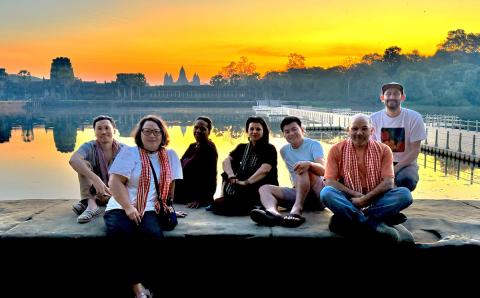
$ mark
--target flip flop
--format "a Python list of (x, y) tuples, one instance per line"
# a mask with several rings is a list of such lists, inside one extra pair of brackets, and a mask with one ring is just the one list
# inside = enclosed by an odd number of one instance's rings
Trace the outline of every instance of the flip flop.
[(295, 228), (301, 225), (305, 222), (305, 218), (303, 216), (296, 214), (290, 214), (283, 217), (282, 226), (287, 227)]
[(283, 217), (274, 214), (268, 211), (266, 211), (258, 209), (253, 209), (250, 213), (250, 215), (251, 219), (257, 223), (257, 224), (267, 226), (271, 226), (279, 225), (283, 222)]

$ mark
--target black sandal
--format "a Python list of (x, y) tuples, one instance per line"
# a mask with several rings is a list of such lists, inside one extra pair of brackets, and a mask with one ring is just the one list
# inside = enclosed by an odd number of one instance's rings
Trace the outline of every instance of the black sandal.
[(286, 215), (287, 216), (283, 217), (282, 226), (287, 227), (295, 228), (301, 225), (305, 222), (305, 218), (302, 216), (298, 214), (294, 214), (290, 213), (292, 214)]
[(280, 225), (283, 221), (283, 217), (272, 213), (271, 212), (258, 209), (254, 209), (250, 212), (250, 216), (253, 221), (260, 225), (269, 226), (271, 227), (276, 225)]

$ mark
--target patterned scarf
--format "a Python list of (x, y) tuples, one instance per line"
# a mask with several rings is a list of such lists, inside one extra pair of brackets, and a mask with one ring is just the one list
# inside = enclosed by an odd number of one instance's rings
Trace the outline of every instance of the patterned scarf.
[[(143, 218), (143, 216), (146, 206), (146, 204), (150, 187), (150, 182), (151, 172), (149, 154), (145, 149), (139, 148), (139, 151), (142, 165), (141, 170), (137, 192), (136, 208)], [(172, 182), (171, 171), (166, 150), (167, 149), (161, 148), (158, 152), (158, 156), (160, 164), (161, 169), (160, 174), (159, 186), (161, 202), (165, 210), (167, 207), (167, 201), (171, 180)], [(155, 209), (158, 214), (160, 211), (160, 201), (155, 199)]]
[(242, 180), (246, 177), (247, 178), (253, 174), (256, 170), (258, 166), (257, 164), (258, 162), (258, 158), (253, 149), (254, 146), (249, 142), (247, 145), (245, 150), (241, 161), (240, 164), (237, 175), (241, 177), (242, 178), (238, 178)]
[[(108, 164), (106, 161), (105, 155), (101, 146), (99, 142), (97, 140), (94, 144), (95, 152), (96, 164), (98, 165), (100, 173), (100, 177), (104, 183), (108, 186), (109, 177), (108, 170)], [(112, 162), (115, 157), (120, 149), (120, 145), (119, 141), (113, 140), (112, 147)]]
[[(359, 173), (356, 153), (351, 139), (348, 139), (345, 144), (343, 150), (342, 159), (345, 185), (350, 189), (362, 193), (362, 185)], [(366, 175), (367, 193), (374, 189), (377, 185), (381, 183), (381, 146), (372, 140), (369, 140), (367, 146), (366, 151), (364, 155), (365, 159), (365, 164), (367, 171)]]
[[(246, 146), (238, 170), (236, 174), (237, 179), (244, 180), (251, 176), (259, 167), (259, 160), (253, 149), (253, 145), (249, 142)], [(224, 191), (226, 195), (233, 196), (235, 195), (237, 189), (236, 185), (228, 182), (225, 186), (225, 190)]]

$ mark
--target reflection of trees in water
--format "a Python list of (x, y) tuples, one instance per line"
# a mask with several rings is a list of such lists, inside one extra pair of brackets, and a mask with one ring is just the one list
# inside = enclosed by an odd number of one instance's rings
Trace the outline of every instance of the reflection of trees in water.
[(467, 162), (455, 159), (449, 157), (439, 156), (437, 155), (432, 162), (436, 162), (437, 163), (436, 170), (439, 171), (439, 170), (443, 172), (451, 175), (456, 174), (457, 170), (460, 169), (461, 171), (465, 171), (470, 170), (471, 165), (472, 164)]
[(243, 129), (236, 129), (232, 128), (230, 131), (230, 134), (233, 139), (237, 139), (242, 137), (243, 136), (245, 132), (244, 133)]
[(34, 122), (33, 118), (31, 115), (27, 115), (27, 117), (26, 117), (23, 125), (22, 126), (22, 137), (24, 142), (32, 142), (34, 139), (34, 131), (33, 133)]
[(30, 115), (16, 115), (14, 116), (5, 116), (0, 119), (0, 143), (9, 142), (12, 135), (11, 132), (14, 127), (22, 127), (22, 138), (24, 142), (30, 142), (34, 140), (34, 134), (33, 130), (34, 126), (39, 122)]
[[(76, 108), (53, 108), (37, 113), (28, 113), (14, 122), (24, 128), (26, 141), (33, 140), (32, 128), (34, 124), (42, 124), (54, 128), (54, 139), (58, 150), (64, 152), (71, 152), (75, 147), (76, 129), (91, 128), (91, 123), (96, 116), (103, 114), (111, 116), (115, 119), (120, 136), (125, 137), (130, 136), (136, 125), (141, 118), (149, 114), (158, 115), (170, 125), (180, 125), (184, 135), (188, 126), (192, 126), (197, 116), (207, 116), (211, 118), (213, 123), (213, 133), (218, 136), (226, 134), (235, 139), (241, 138), (245, 132), (245, 125), (247, 118), (253, 114), (253, 110), (246, 108), (166, 108), (166, 109), (135, 107), (115, 109), (111, 107), (97, 108), (93, 107), (86, 109)], [(318, 131), (316, 132), (308, 132), (307, 136), (317, 139), (330, 144), (336, 143), (345, 137), (345, 133), (340, 131)], [(265, 118), (272, 134), (278, 137), (283, 137), (278, 123), (271, 123)], [(3, 134), (6, 138), (11, 129), (13, 120), (0, 121), (4, 127)]]
[(332, 130), (330, 131), (311, 131), (307, 132), (307, 137), (315, 139), (320, 140), (324, 143), (333, 145), (347, 138), (347, 133), (344, 131)]
[[(93, 107), (86, 109), (76, 108), (54, 108), (37, 113), (30, 112), (15, 121), (17, 125), (21, 125), (24, 130), (24, 141), (33, 141), (33, 124), (42, 124), (54, 128), (54, 138), (58, 151), (69, 152), (75, 148), (76, 132), (77, 128), (82, 130), (86, 127), (91, 128), (91, 123), (96, 116), (103, 114), (111, 116), (115, 119), (120, 136), (125, 137), (131, 136), (135, 126), (141, 118), (149, 114), (157, 115), (166, 121), (168, 125), (181, 125), (183, 135), (186, 133), (187, 127), (192, 125), (198, 116), (207, 116), (211, 118), (213, 123), (213, 134), (220, 135), (227, 134), (233, 139), (241, 138), (245, 132), (245, 123), (248, 117), (252, 115), (253, 111), (247, 108), (168, 108), (164, 109), (135, 107), (117, 109), (110, 107), (99, 108)], [(342, 132), (334, 131), (308, 133), (313, 138), (323, 140), (329, 143), (334, 143), (341, 138)], [(278, 123), (269, 123), (268, 119), (265, 119), (272, 133), (277, 136), (283, 137)], [(3, 124), (3, 139), (10, 139), (11, 122), (7, 119)]]
[(224, 127), (217, 128), (213, 128), (212, 133), (219, 137), (226, 135), (230, 136), (230, 138), (235, 139), (241, 138), (243, 136), (244, 132), (243, 127), (239, 126), (222, 126)]
[(181, 125), (180, 128), (181, 128), (182, 136), (185, 136), (187, 130), (187, 126), (183, 125)]
[(479, 165), (474, 163), (468, 162), (453, 158), (436, 155), (431, 156), (425, 153), (422, 153), (418, 162), (419, 166), (432, 169), (435, 172), (442, 173), (446, 175), (454, 176), (460, 179), (468, 180), (472, 183), (474, 182), (478, 183), (480, 177), (475, 173), (478, 171)]
[(81, 124), (80, 118), (74, 118), (69, 115), (63, 115), (58, 117), (53, 120), (53, 134), (54, 140), (56, 147), (59, 152), (66, 153), (73, 152), (75, 147), (77, 133), (77, 129)]
[(8, 118), (3, 118), (5, 119), (0, 119), (0, 143), (8, 142), (9, 141), (11, 137), (12, 123)]
[(33, 128), (31, 129), (22, 129), (22, 137), (24, 142), (31, 142), (35, 139), (34, 138)]
[(126, 137), (131, 135), (136, 124), (144, 115), (145, 114), (135, 113), (130, 114), (124, 113), (126, 114), (114, 114), (109, 116), (111, 116), (115, 119), (118, 131), (119, 131), (121, 137)]
[[(166, 108), (166, 109), (135, 107), (116, 109), (112, 107), (97, 108), (93, 107), (83, 108), (76, 107), (74, 108), (53, 108), (39, 112), (28, 111), (21, 115), (2, 116), (0, 120), (0, 143), (8, 142), (11, 137), (12, 127), (22, 127), (22, 135), (25, 142), (34, 141), (33, 128), (37, 125), (44, 125), (46, 129), (53, 128), (55, 145), (59, 152), (72, 152), (76, 145), (77, 129), (91, 128), (92, 119), (101, 114), (111, 115), (115, 120), (119, 131), (122, 137), (130, 136), (137, 122), (144, 116), (150, 114), (160, 115), (169, 125), (180, 125), (184, 135), (188, 127), (192, 126), (197, 116), (209, 116), (213, 122), (213, 133), (217, 136), (227, 136), (233, 140), (240, 138), (245, 134), (245, 122), (253, 113), (252, 109), (238, 108)], [(470, 163), (460, 162), (452, 159), (446, 160), (437, 156), (436, 171), (456, 176), (459, 169), (462, 177), (468, 177), (472, 171)], [(311, 138), (320, 140), (327, 144), (334, 144), (346, 138), (345, 131), (308, 131), (307, 136)], [(270, 123), (266, 121), (275, 137), (284, 138), (280, 130), (279, 123)], [(427, 167), (434, 169), (434, 157), (428, 156)], [(475, 165), (475, 171), (478, 171), (478, 165)], [(419, 159), (419, 165), (424, 164)]]
[(220, 137), (224, 135), (224, 130), (220, 130), (214, 127), (212, 130), (211, 134), (214, 134), (215, 136)]
[(54, 134), (54, 139), (57, 150), (61, 152), (72, 152), (75, 147), (77, 128), (82, 130), (86, 127), (90, 128), (92, 122), (95, 117), (102, 114), (111, 116), (115, 119), (120, 136), (125, 137), (130, 136), (136, 125), (141, 118), (149, 114), (157, 115), (166, 121), (168, 125), (180, 125), (182, 128), (182, 133), (185, 134), (188, 126), (192, 125), (198, 116), (207, 116), (211, 118), (216, 132), (229, 130), (233, 138), (237, 138), (243, 135), (243, 127), (246, 120), (254, 112), (249, 109), (242, 108), (234, 110), (225, 108), (213, 108), (213, 113), (201, 108), (197, 109), (176, 109), (170, 108), (166, 109), (150, 108), (129, 108), (115, 109), (111, 107), (105, 108), (93, 108), (83, 109), (79, 107), (71, 108), (58, 108), (52, 107), (48, 110), (44, 110), (40, 112), (29, 112), (25, 115), (13, 117), (5, 117), (0, 120), (0, 142), (6, 142), (10, 140), (12, 127), (17, 126), (22, 126), (22, 135), (25, 142), (29, 142), (34, 140), (33, 129), (34, 125), (43, 125), (47, 128), (53, 128)]
[(243, 114), (228, 114), (229, 110), (224, 113), (215, 113), (217, 114), (201, 112), (201, 113), (176, 111), (172, 110), (168, 111), (142, 111), (130, 113), (112, 113), (110, 114), (115, 120), (121, 136), (130, 136), (136, 125), (141, 118), (149, 114), (153, 114), (159, 116), (166, 121), (169, 126), (176, 125), (183, 127), (182, 133), (185, 134), (187, 126), (192, 126), (197, 116), (206, 115), (212, 119), (214, 129), (217, 131), (225, 131), (232, 126), (236, 136), (238, 131), (239, 130), (243, 130), (243, 125), (250, 114), (247, 113)]

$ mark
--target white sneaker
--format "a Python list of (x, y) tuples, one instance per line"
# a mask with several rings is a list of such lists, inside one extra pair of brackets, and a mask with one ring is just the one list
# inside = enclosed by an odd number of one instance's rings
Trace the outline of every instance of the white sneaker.
[(77, 222), (80, 223), (86, 223), (90, 221), (102, 213), (102, 210), (98, 207), (94, 210), (88, 208), (77, 218)]

